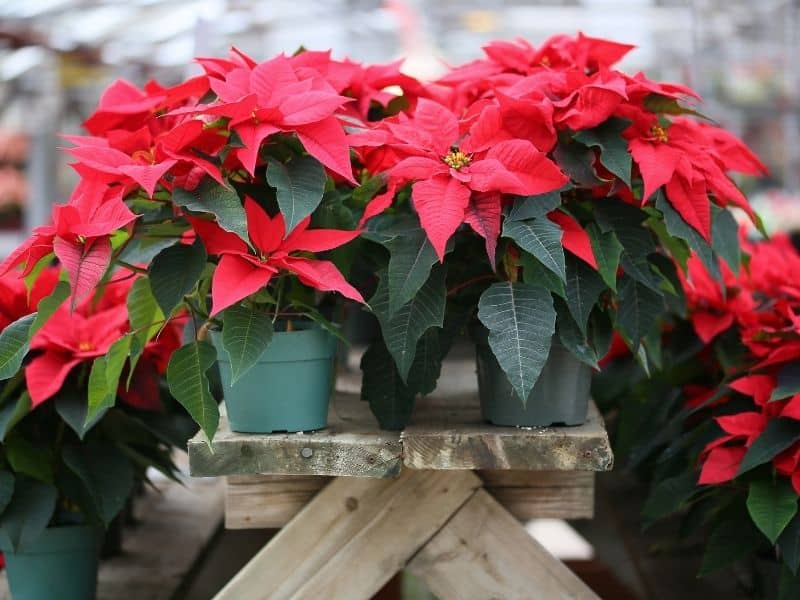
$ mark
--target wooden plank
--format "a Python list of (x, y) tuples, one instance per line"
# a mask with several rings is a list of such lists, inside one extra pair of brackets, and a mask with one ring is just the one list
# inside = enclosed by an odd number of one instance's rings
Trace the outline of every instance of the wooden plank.
[[(144, 496), (134, 499), (134, 510), (138, 523), (133, 527), (126, 527), (123, 536), (123, 551), (121, 555), (102, 561), (99, 568), (97, 600), (168, 600), (174, 597), (182, 582), (221, 524), (223, 511), (223, 486), (220, 480), (205, 480), (186, 478), (185, 485), (154, 476), (156, 490), (147, 490)], [(0, 576), (0, 599), (10, 599), (5, 571)]]
[(598, 599), (596, 595), (562, 563), (550, 554), (524, 530), (521, 524), (484, 490), (479, 490), (418, 553), (408, 565), (408, 569), (415, 575), (422, 578), (434, 594), (442, 600), (482, 600), (488, 598), (502, 598), (506, 600), (537, 598), (552, 600), (564, 598), (577, 599)]
[(293, 518), (332, 478), (317, 476), (292, 476), (256, 475), (254, 476), (233, 476), (227, 477), (225, 501), (225, 526), (229, 529), (271, 528), (281, 528)]
[(219, 600), (271, 598), (271, 600), (324, 598), (328, 600), (369, 598), (404, 565), (412, 555), (436, 533), (448, 519), (481, 485), (479, 478), (470, 472), (426, 472), (404, 471), (396, 480), (337, 478), (323, 490), (261, 551), (241, 570), (217, 596)]
[(571, 427), (522, 428), (494, 426), (483, 422), (473, 395), (456, 402), (453, 398), (448, 405), (434, 404), (420, 406), (415, 412), (411, 423), (401, 434), (405, 465), (413, 469), (456, 470), (471, 469), (565, 471), (605, 471), (613, 468), (613, 456), (602, 418), (592, 401), (587, 420), (583, 425)]
[(356, 396), (337, 393), (332, 397), (328, 428), (312, 432), (272, 434), (248, 434), (232, 432), (224, 415), (221, 416), (219, 430), (210, 449), (201, 433), (188, 443), (191, 475), (199, 477), (244, 474), (315, 475), (340, 475), (382, 478), (398, 476), (402, 461), (402, 450), (398, 433), (380, 430), (367, 405)]
[(584, 471), (479, 471), (478, 474), (484, 482), (486, 490), (513, 515), (520, 521), (526, 521), (537, 518), (583, 519), (592, 518), (594, 514), (594, 493), (595, 473)]
[[(592, 518), (594, 506), (594, 472), (526, 471), (479, 471), (479, 475), (489, 493), (520, 521), (541, 518), (583, 519)], [(288, 523), (331, 479), (327, 477), (254, 475), (254, 476), (228, 476), (225, 494), (225, 526), (230, 529), (279, 528)]]

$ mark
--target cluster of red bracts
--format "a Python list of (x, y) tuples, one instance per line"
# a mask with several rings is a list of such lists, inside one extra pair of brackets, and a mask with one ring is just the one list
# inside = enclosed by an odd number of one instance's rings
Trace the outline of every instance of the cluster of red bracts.
[[(33, 409), (56, 395), (69, 375), (82, 365), (88, 369), (94, 359), (107, 353), (110, 347), (130, 330), (126, 300), (135, 278), (126, 279), (106, 286), (102, 295), (96, 302), (90, 298), (79, 303), (71, 311), (71, 303), (68, 299), (32, 337), (30, 347), (34, 356), (24, 368), (26, 384)], [(181, 344), (183, 319), (177, 318), (165, 323), (157, 336), (146, 345), (127, 386), (127, 374), (120, 383), (118, 395), (128, 405), (144, 410), (160, 410), (159, 380), (165, 373), (170, 356)], [(59, 268), (49, 267), (39, 273), (30, 291), (15, 272), (0, 277), (0, 331), (16, 320), (34, 312), (40, 300), (53, 292), (59, 278)]]
[[(770, 421), (780, 418), (800, 420), (800, 394), (775, 397), (779, 374), (790, 365), (800, 365), (800, 256), (786, 235), (776, 235), (771, 240), (754, 243), (742, 240), (743, 249), (750, 257), (748, 267), (735, 275), (722, 265), (723, 286), (710, 275), (697, 258), (691, 258), (685, 287), (693, 328), (704, 343), (711, 344), (724, 332), (733, 329), (737, 343), (746, 351), (739, 364), (728, 369), (729, 389), (752, 399), (752, 410), (715, 417), (724, 434), (706, 446), (701, 455), (702, 468), (699, 484), (720, 484), (735, 478), (746, 451), (764, 431)], [(772, 463), (778, 473), (790, 477), (795, 489), (800, 496), (800, 442), (796, 442), (774, 457)], [(714, 390), (693, 387), (687, 390), (690, 405), (697, 406), (716, 396), (712, 403), (726, 403), (731, 393), (722, 396)]]

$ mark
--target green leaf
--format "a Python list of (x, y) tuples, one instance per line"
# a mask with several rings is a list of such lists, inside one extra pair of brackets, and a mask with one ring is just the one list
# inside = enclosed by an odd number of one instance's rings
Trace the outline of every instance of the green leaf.
[(617, 176), (630, 188), (631, 181), (632, 158), (628, 150), (628, 142), (622, 135), (622, 131), (628, 127), (630, 122), (624, 119), (613, 117), (593, 129), (582, 131), (576, 135), (575, 139), (587, 146), (600, 148), (600, 161), (609, 171)]
[(445, 334), (445, 329), (429, 328), (418, 342), (415, 354), (415, 358), (408, 375), (408, 388), (414, 392), (425, 395), (434, 391), (441, 372), (443, 353), (441, 339)]
[(29, 332), (32, 324), (36, 317), (36, 312), (22, 317), (13, 322), (0, 332), (0, 380), (8, 379), (17, 373), (29, 348)]
[(781, 569), (778, 584), (777, 596), (774, 600), (797, 600), (800, 596), (800, 577), (798, 577), (788, 568), (784, 565)]
[(404, 236), (393, 238), (385, 243), (385, 247), (390, 251), (388, 274), (389, 313), (393, 315), (403, 306), (413, 298), (428, 279), (432, 266), (438, 261), (438, 257), (425, 232), (420, 228)]
[(551, 342), (555, 329), (556, 314), (549, 290), (537, 285), (525, 283), (497, 282), (488, 287), (481, 296), (478, 306), (478, 318), (489, 330), (488, 343), (494, 354), (524, 406), (530, 393), (540, 374), (549, 354)]
[(223, 310), (223, 324), (222, 339), (223, 347), (230, 357), (232, 374), (231, 386), (258, 361), (271, 341), (273, 333), (273, 325), (271, 319), (265, 312), (254, 307), (237, 304)]
[(43, 298), (38, 302), (36, 317), (31, 326), (29, 332), (29, 338), (33, 336), (65, 301), (69, 297), (70, 291), (70, 286), (68, 282), (64, 281), (59, 281), (50, 295)]
[(396, 364), (402, 380), (407, 382), (410, 369), (414, 361), (418, 341), (430, 327), (443, 327), (446, 295), (445, 280), (445, 269), (441, 265), (431, 270), (430, 277), (411, 300), (392, 315), (389, 309), (388, 276), (384, 271), (381, 277), (377, 291), (371, 299), (370, 304), (380, 323), (384, 341)]
[(771, 419), (764, 430), (748, 449), (737, 471), (737, 476), (741, 475), (754, 468), (771, 460), (779, 453), (787, 448), (800, 438), (800, 422), (786, 418)]
[(0, 471), (0, 515), (4, 512), (11, 500), (13, 495), (15, 480), (14, 475), (8, 471)]
[(555, 297), (554, 302), (557, 313), (556, 330), (560, 343), (579, 360), (597, 369), (598, 356), (587, 338), (586, 334), (581, 331), (571, 314), (564, 300), (561, 298)]
[(570, 178), (574, 182), (581, 186), (590, 188), (600, 185), (604, 183), (597, 175), (594, 168), (595, 155), (593, 151), (582, 144), (575, 141), (559, 142), (553, 151), (553, 156), (558, 165)]
[(507, 220), (514, 221), (523, 221), (535, 218), (545, 217), (548, 213), (557, 208), (561, 205), (561, 190), (539, 195), (517, 197), (508, 215)]
[(609, 288), (616, 291), (617, 272), (623, 248), (616, 235), (613, 231), (602, 232), (597, 224), (591, 222), (587, 228), (587, 232), (591, 242), (593, 253), (597, 262), (599, 272), (603, 280)]
[(163, 326), (165, 317), (156, 300), (150, 287), (150, 280), (146, 277), (140, 277), (133, 284), (127, 298), (127, 306), (132, 334), (138, 341), (141, 348), (154, 337)]
[(659, 481), (656, 485), (652, 486), (648, 497), (642, 510), (643, 516), (652, 521), (660, 519), (678, 511), (694, 496), (703, 490), (697, 484), (698, 475), (694, 470)]
[(638, 349), (641, 339), (648, 334), (665, 312), (665, 306), (663, 297), (638, 281), (624, 274), (620, 280), (618, 297), (619, 303), (616, 313), (616, 326), (626, 338), (634, 352)]
[(730, 211), (712, 204), (712, 250), (727, 263), (732, 272), (738, 275), (741, 262), (741, 251), (738, 234), (738, 224)]
[(396, 367), (392, 356), (380, 338), (372, 343), (362, 357), (360, 365), (363, 373), (361, 396), (362, 400), (367, 401), (381, 428), (389, 430), (402, 430), (408, 422), (415, 403), (416, 393), (404, 384)]
[(54, 477), (52, 455), (49, 449), (32, 444), (16, 431), (11, 431), (4, 440), (6, 457), (14, 472), (22, 473), (38, 480), (48, 483), (53, 483)]
[(219, 412), (217, 404), (210, 391), (210, 386), (206, 373), (216, 360), (216, 351), (213, 345), (200, 341), (194, 341), (185, 345), (172, 354), (167, 369), (167, 381), (170, 392), (177, 401), (182, 405), (201, 428), (207, 437), (209, 445), (217, 429), (219, 420)]
[(778, 373), (777, 378), (777, 384), (771, 393), (770, 401), (775, 401), (788, 398), (800, 392), (800, 361), (793, 361), (783, 366)]
[(672, 236), (685, 240), (691, 249), (695, 251), (698, 257), (712, 276), (719, 280), (721, 276), (718, 261), (715, 256), (712, 248), (702, 235), (693, 227), (686, 222), (667, 200), (663, 192), (659, 191), (656, 196), (656, 208), (662, 212), (667, 230)]
[(744, 558), (754, 552), (759, 542), (758, 533), (753, 526), (746, 522), (746, 517), (744, 523), (733, 520), (726, 520), (717, 525), (711, 533), (708, 539), (699, 575), (701, 577)]
[(644, 99), (644, 107), (650, 112), (674, 115), (680, 115), (689, 114), (707, 120), (711, 120), (701, 113), (686, 107), (680, 105), (677, 99), (667, 96), (655, 93), (650, 93)]
[(78, 435), (79, 439), (83, 440), (86, 434), (102, 417), (106, 411), (102, 409), (97, 411), (93, 418), (87, 420), (87, 415), (88, 407), (86, 399), (81, 395), (75, 391), (67, 388), (61, 390), (55, 398), (55, 407), (57, 412), (72, 430)]
[(755, 480), (750, 483), (747, 501), (747, 509), (753, 521), (759, 529), (770, 541), (774, 545), (781, 533), (797, 513), (797, 507), (798, 498), (789, 480), (779, 479), (774, 481), (764, 480)]
[(206, 252), (201, 242), (197, 240), (193, 245), (179, 244), (162, 250), (153, 260), (149, 269), (149, 275), (151, 291), (164, 315), (169, 317), (175, 308), (182, 302), (184, 296), (192, 291), (203, 273), (206, 262)]
[(235, 190), (224, 187), (210, 178), (205, 178), (197, 188), (191, 192), (176, 186), (173, 194), (173, 203), (193, 211), (212, 214), (221, 228), (236, 235), (249, 244), (247, 221), (242, 202)]
[(65, 464), (83, 483), (93, 502), (97, 514), (106, 526), (124, 507), (133, 490), (135, 481), (133, 468), (129, 459), (114, 445), (107, 443), (96, 443), (87, 445), (66, 445), (61, 452)]
[(119, 385), (119, 380), (126, 361), (129, 355), (133, 336), (125, 335), (113, 344), (105, 355), (96, 358), (93, 363), (90, 372), (88, 384), (88, 406), (83, 428), (88, 428), (97, 418), (101, 412), (114, 406)]
[(596, 271), (589, 266), (583, 261), (569, 254), (566, 258), (566, 300), (570, 311), (581, 333), (585, 334), (588, 319), (602, 292), (606, 289), (606, 285)]
[(154, 235), (150, 235), (149, 226), (143, 226), (141, 231), (137, 230), (132, 238), (126, 245), (118, 257), (120, 260), (129, 264), (149, 264), (156, 255), (166, 248), (174, 245), (180, 241), (180, 233), (176, 233), (174, 237), (162, 237)]
[(800, 513), (795, 515), (779, 536), (777, 543), (781, 553), (784, 563), (796, 574), (800, 565)]
[(522, 268), (522, 278), (525, 283), (537, 284), (545, 287), (549, 290), (562, 298), (566, 297), (565, 282), (555, 273), (544, 267), (540, 261), (527, 252), (521, 250), (519, 258), (519, 263)]
[(325, 188), (327, 176), (321, 163), (314, 158), (309, 156), (295, 158), (286, 164), (271, 159), (267, 164), (266, 176), (268, 184), (276, 189), (277, 202), (286, 224), (286, 236), (290, 233), (300, 221), (313, 212), (321, 202)]
[(46, 528), (55, 510), (58, 492), (55, 487), (49, 484), (22, 476), (16, 478), (14, 493), (8, 506), (0, 518), (0, 529), (5, 535), (11, 546), (15, 550), (34, 541)]
[(6, 436), (21, 419), (30, 412), (31, 406), (31, 400), (28, 392), (26, 390), (19, 395), (16, 401), (4, 404), (0, 409), (0, 441), (4, 441)]
[(559, 276), (562, 280), (566, 280), (565, 257), (563, 247), (561, 243), (562, 231), (560, 227), (545, 217), (538, 219), (532, 219), (524, 221), (517, 221), (505, 220), (502, 235), (513, 240), (522, 249), (533, 255), (546, 267)]

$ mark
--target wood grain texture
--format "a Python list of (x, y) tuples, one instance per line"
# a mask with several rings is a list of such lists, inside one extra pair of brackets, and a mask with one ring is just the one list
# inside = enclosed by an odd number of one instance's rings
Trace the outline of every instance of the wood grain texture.
[(595, 473), (583, 471), (479, 471), (478, 474), (484, 482), (485, 488), (494, 498), (519, 520), (523, 522), (537, 518), (585, 519), (594, 517), (594, 507)]
[(587, 421), (583, 425), (571, 427), (528, 428), (500, 427), (484, 423), (481, 418), (479, 409), (473, 398), (468, 397), (459, 402), (452, 398), (446, 406), (435, 404), (420, 406), (413, 416), (412, 423), (401, 433), (404, 465), (414, 469), (454, 470), (471, 469), (561, 471), (605, 471), (613, 468), (613, 456), (603, 421), (594, 403), (590, 404)]
[(227, 476), (225, 495), (225, 526), (229, 529), (280, 528), (287, 523), (326, 485), (330, 482), (331, 478), (319, 476), (296, 476), (257, 475), (253, 476)]
[[(524, 522), (536, 518), (551, 518), (574, 519), (592, 518), (594, 511), (594, 472), (530, 471), (481, 471), (477, 473), (483, 481), (488, 492), (519, 520)], [(332, 478), (317, 476), (289, 476), (253, 475), (253, 476), (228, 476), (225, 491), (225, 527), (231, 529), (280, 528), (290, 521)]]
[(202, 477), (241, 474), (261, 474), (347, 476), (385, 478), (396, 477), (400, 471), (402, 450), (398, 433), (380, 430), (367, 405), (356, 396), (338, 393), (332, 398), (328, 426), (325, 430), (310, 432), (274, 434), (250, 434), (231, 432), (226, 416), (221, 415), (220, 426), (210, 450), (201, 433), (188, 442), (191, 475)]
[(515, 600), (538, 598), (550, 600), (565, 599), (594, 600), (598, 598), (581, 580), (530, 536), (517, 520), (484, 490), (479, 490), (418, 553), (407, 567), (414, 575), (422, 578), (434, 594), (442, 600), (484, 600), (488, 598)]
[(475, 492), (482, 482), (471, 472), (427, 472), (405, 471), (395, 480), (337, 478), (323, 490), (263, 549), (241, 570), (216, 597), (220, 600), (269, 598), (273, 600), (327, 598), (325, 600), (369, 598), (409, 560)]

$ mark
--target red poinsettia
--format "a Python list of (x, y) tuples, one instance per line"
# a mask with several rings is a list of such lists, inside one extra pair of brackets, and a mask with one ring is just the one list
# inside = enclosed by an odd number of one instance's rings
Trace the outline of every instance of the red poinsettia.
[(23, 266), (23, 275), (27, 275), (46, 256), (54, 252), (68, 274), (75, 303), (79, 303), (91, 293), (109, 265), (112, 251), (110, 237), (112, 233), (130, 224), (136, 217), (123, 202), (120, 188), (109, 188), (99, 182), (91, 180), (81, 180), (68, 204), (56, 205), (53, 209), (53, 224), (36, 228), (31, 237), (13, 252), (0, 266), (0, 276), (16, 267)]
[(37, 274), (36, 278), (33, 282), (29, 291), (23, 278), (18, 277), (16, 273), (8, 273), (0, 277), (0, 332), (13, 322), (36, 311), (39, 302), (52, 292), (58, 280), (59, 272), (57, 268), (46, 268)]
[(432, 100), (420, 99), (412, 117), (400, 115), (398, 119), (381, 122), (379, 127), (354, 137), (355, 143), (367, 146), (391, 146), (402, 158), (388, 170), (388, 193), (372, 200), (365, 218), (380, 212), (390, 204), (395, 190), (408, 182), (413, 182), (411, 196), (421, 224), (441, 260), (444, 256), (446, 244), (457, 228), (465, 222), (486, 239), (490, 258), (500, 229), (501, 194), (535, 195), (559, 189), (569, 180), (554, 163), (528, 140), (509, 139), (477, 152), (473, 149), (471, 136), (462, 136), (458, 119), (450, 110)]
[(322, 291), (336, 291), (348, 298), (364, 303), (361, 294), (347, 282), (334, 264), (328, 261), (311, 258), (303, 254), (328, 251), (349, 242), (359, 235), (360, 231), (345, 231), (329, 229), (308, 229), (311, 217), (304, 218), (285, 239), (285, 221), (280, 213), (271, 218), (255, 201), (248, 197), (245, 201), (248, 231), (252, 247), (236, 235), (223, 230), (215, 223), (192, 218), (193, 226), (205, 245), (209, 253), (221, 257), (213, 276), (212, 291), (213, 315), (265, 287), (275, 275), (283, 271), (296, 275), (303, 284)]
[(210, 104), (172, 112), (178, 114), (189, 112), (230, 119), (229, 126), (240, 138), (244, 147), (235, 148), (234, 153), (248, 172), (254, 174), (262, 142), (271, 135), (283, 132), (296, 134), (307, 152), (331, 170), (349, 181), (354, 182), (349, 159), (349, 149), (342, 124), (336, 116), (337, 111), (351, 99), (339, 95), (330, 84), (313, 69), (298, 69), (288, 57), (281, 55), (259, 64), (237, 51), (230, 60), (200, 59), (209, 76), (210, 86), (219, 99)]

